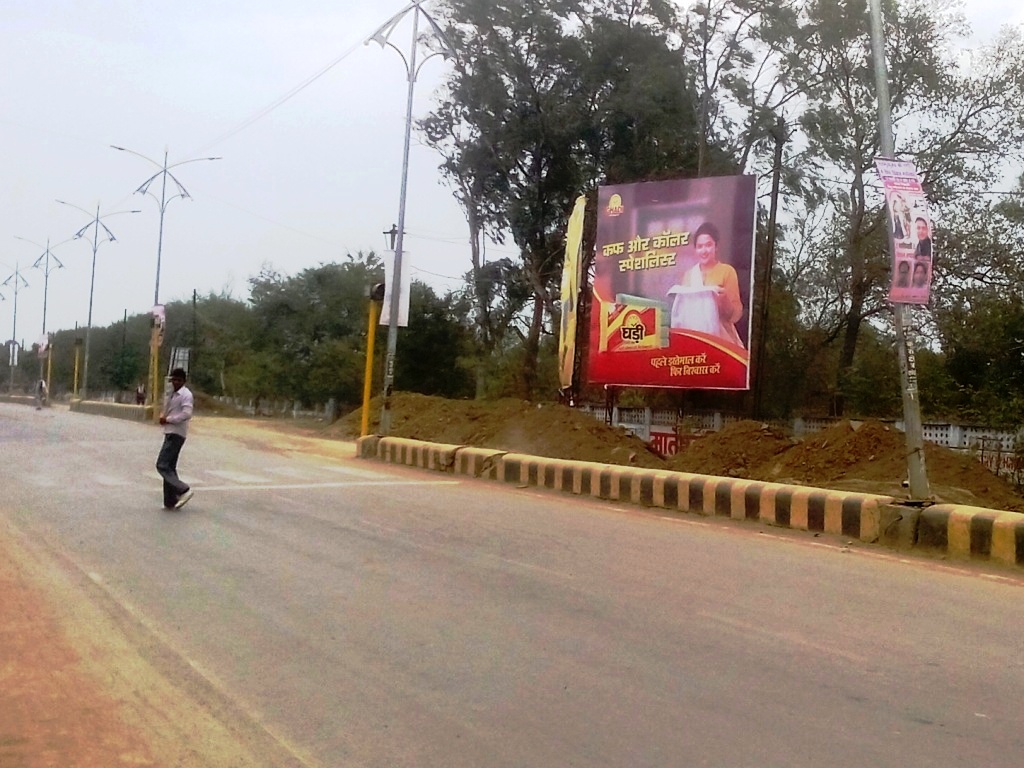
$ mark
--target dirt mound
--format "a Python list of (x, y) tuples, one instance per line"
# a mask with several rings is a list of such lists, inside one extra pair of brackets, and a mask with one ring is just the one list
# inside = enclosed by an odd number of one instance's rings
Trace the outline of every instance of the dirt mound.
[[(810, 435), (759, 465), (752, 465), (742, 476), (766, 481), (785, 482), (846, 490), (856, 490), (905, 498), (909, 495), (903, 483), (907, 478), (906, 438), (904, 433), (877, 421), (842, 421), (824, 431)], [(1019, 511), (1024, 511), (1024, 498), (1012, 483), (994, 474), (974, 458), (931, 443), (925, 443), (925, 464), (933, 496), (940, 501)], [(730, 442), (738, 453), (743, 446), (738, 436)], [(728, 431), (724, 430), (713, 437), (712, 445)], [(717, 453), (727, 456), (729, 452), (716, 445)], [(698, 447), (701, 441), (697, 441), (690, 449)]]
[(729, 424), (719, 432), (709, 434), (694, 440), (675, 456), (669, 459), (670, 468), (674, 470), (702, 474), (712, 474), (733, 477), (752, 477), (751, 473), (792, 448), (794, 442), (781, 430), (761, 422), (745, 420)]
[[(902, 484), (908, 472), (904, 434), (878, 421), (844, 422), (796, 441), (780, 428), (754, 421), (741, 421), (693, 440), (676, 456), (665, 461), (640, 440), (624, 430), (607, 426), (602, 420), (562, 405), (533, 403), (512, 399), (493, 401), (459, 401), (398, 392), (392, 398), (392, 435), (421, 440), (492, 448), (541, 456), (674, 470), (865, 492), (905, 498), (908, 492)], [(1024, 512), (1024, 499), (1011, 483), (995, 475), (973, 458), (926, 443), (926, 464), (933, 493), (937, 500)], [(362, 411), (356, 410), (320, 432), (329, 436), (351, 440), (359, 435)], [(371, 403), (370, 432), (378, 428), (380, 400)]]
[[(592, 416), (558, 404), (541, 404), (512, 399), (489, 401), (459, 401), (408, 393), (396, 393), (391, 400), (392, 420), (391, 435), (436, 442), (476, 446), (549, 457), (663, 469), (667, 464), (640, 439), (620, 428), (613, 428)], [(361, 408), (345, 416), (328, 429), (335, 435), (349, 439), (359, 436), (362, 414)], [(378, 428), (381, 406), (379, 399), (371, 401), (370, 432)]]
[(851, 474), (855, 468), (872, 471), (872, 480), (902, 480), (906, 476), (905, 439), (902, 433), (877, 421), (855, 422), (843, 421), (824, 431), (806, 437), (775, 461), (758, 468), (758, 474), (762, 479), (783, 480), (798, 479), (803, 482), (815, 482), (826, 483), (849, 476), (862, 477), (858, 474)]

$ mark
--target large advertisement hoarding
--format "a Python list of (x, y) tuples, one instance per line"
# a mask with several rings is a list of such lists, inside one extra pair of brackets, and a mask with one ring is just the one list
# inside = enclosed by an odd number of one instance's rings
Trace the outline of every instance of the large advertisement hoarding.
[(662, 181), (599, 188), (594, 283), (591, 317), (588, 379), (591, 384), (672, 388), (749, 389), (749, 352), (755, 218), (755, 180), (753, 175)]
[(890, 302), (906, 304), (927, 304), (929, 300), (933, 266), (932, 223), (920, 178), (912, 162), (877, 159), (876, 166), (884, 187), (890, 226), (890, 242), (892, 257), (892, 281), (889, 293)]

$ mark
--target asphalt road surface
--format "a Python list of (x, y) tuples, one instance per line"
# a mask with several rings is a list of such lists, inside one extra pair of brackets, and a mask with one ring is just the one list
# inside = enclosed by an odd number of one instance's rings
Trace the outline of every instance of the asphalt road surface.
[(172, 658), (228, 702), (220, 715), (260, 730), (293, 765), (523, 768), (685, 766), (813, 767), (1020, 766), (1024, 758), (1024, 581), (1017, 575), (901, 557), (834, 539), (689, 516), (675, 516), (349, 459), (295, 452), (222, 433), (217, 419), (197, 419), (178, 468), (196, 496), (181, 512), (164, 512), (154, 463), (161, 439), (158, 427), (67, 412), (0, 405), (0, 510), (21, 532), (71, 560)]

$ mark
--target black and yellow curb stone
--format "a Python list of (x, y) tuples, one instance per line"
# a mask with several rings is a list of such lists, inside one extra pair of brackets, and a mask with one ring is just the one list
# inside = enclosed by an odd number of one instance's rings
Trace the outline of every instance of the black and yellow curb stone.
[(922, 509), (903, 506), (891, 497), (802, 486), (532, 456), (495, 450), (371, 435), (357, 440), (357, 457), (495, 480), (523, 487), (536, 487), (600, 499), (708, 516), (717, 516), (786, 528), (847, 536), (867, 543), (940, 552), (953, 559), (981, 560), (1005, 565), (1024, 566), (1024, 514), (958, 505), (938, 504)]
[(967, 506), (937, 504), (921, 511), (918, 525), (917, 546), (946, 552), (951, 558), (990, 561), (1008, 565), (1024, 566), (1024, 514)]

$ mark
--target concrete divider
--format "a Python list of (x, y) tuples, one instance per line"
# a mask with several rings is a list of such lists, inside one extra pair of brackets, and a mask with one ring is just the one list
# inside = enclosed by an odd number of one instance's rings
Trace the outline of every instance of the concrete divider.
[(943, 551), (952, 558), (989, 561), (1006, 565), (1024, 566), (1024, 514), (975, 507), (944, 504), (937, 504), (921, 511), (917, 530), (916, 545), (922, 548)]
[(772, 526), (840, 535), (893, 547), (943, 552), (952, 558), (979, 560), (1018, 567), (1024, 566), (1024, 514), (959, 505), (937, 504), (923, 508), (900, 504), (898, 500), (886, 496), (732, 478), (550, 458), (471, 447), (372, 436), (357, 440), (357, 456), (463, 475), (492, 479), (522, 487), (537, 487), (584, 496), (682, 512), (752, 521)]
[(453, 470), (456, 474), (467, 475), (480, 478), (496, 479), (498, 469), (501, 465), (501, 459), (505, 456), (505, 452), (492, 449), (459, 446), (455, 454)]
[(356, 441), (356, 452), (357, 458), (372, 459), (379, 458), (378, 449), (381, 437), (376, 435), (360, 437)]
[(438, 471), (451, 471), (455, 463), (455, 453), (461, 446), (427, 442), (395, 437), (380, 437), (376, 445), (376, 457), (388, 462)]
[(536, 486), (603, 499), (710, 516), (722, 516), (740, 520), (755, 520), (769, 525), (850, 536), (866, 542), (878, 542), (880, 527), (880, 503), (889, 502), (889, 497), (686, 473), (554, 459), (517, 454), (507, 454), (502, 457), (497, 479), (523, 486)]
[(689, 513), (757, 521), (768, 525), (849, 536), (865, 542), (880, 541), (881, 505), (891, 501), (888, 497), (722, 477), (541, 457), (486, 449), (397, 438), (371, 436), (357, 440), (357, 457), (497, 480), (523, 487), (539, 487), (579, 495)]
[(4, 403), (26, 405), (35, 405), (35, 399), (33, 396), (25, 395), (16, 395), (4, 394), (0, 396), (0, 402)]
[(69, 409), (73, 412), (83, 413), (143, 422), (153, 421), (153, 407), (130, 404), (122, 404), (99, 401), (94, 401), (78, 399), (71, 399)]

